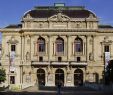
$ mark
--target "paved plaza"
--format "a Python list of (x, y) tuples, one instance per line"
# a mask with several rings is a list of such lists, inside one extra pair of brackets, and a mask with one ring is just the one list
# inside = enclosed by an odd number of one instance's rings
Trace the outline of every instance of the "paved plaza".
[(41, 90), (37, 90), (40, 88), (32, 87), (28, 88), (23, 90), (24, 91), (18, 92), (1, 92), (0, 95), (113, 95), (113, 93), (112, 92), (98, 91), (94, 90), (90, 88), (82, 87), (83, 86), (79, 87), (61, 87), (61, 91), (62, 92), (58, 93), (58, 89), (56, 87), (50, 88), (49, 87), (43, 88), (43, 87), (39, 89)]

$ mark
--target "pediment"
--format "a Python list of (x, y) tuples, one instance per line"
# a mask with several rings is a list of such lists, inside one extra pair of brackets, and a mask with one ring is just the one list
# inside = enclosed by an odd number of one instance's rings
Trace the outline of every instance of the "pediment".
[(13, 44), (17, 44), (19, 41), (15, 39), (16, 38), (12, 36), (8, 41), (7, 43)]
[(65, 21), (69, 21), (71, 19), (67, 16), (62, 14), (63, 13), (59, 13), (57, 14), (52, 16), (47, 20), (52, 21), (61, 21), (61, 22)]

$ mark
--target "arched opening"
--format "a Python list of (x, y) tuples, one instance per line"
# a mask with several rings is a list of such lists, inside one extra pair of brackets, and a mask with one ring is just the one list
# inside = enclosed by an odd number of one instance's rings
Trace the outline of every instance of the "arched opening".
[(57, 69), (55, 73), (55, 85), (57, 86), (59, 84), (63, 86), (64, 86), (64, 71), (61, 69)]
[(76, 69), (74, 72), (74, 84), (75, 86), (82, 85), (83, 85), (83, 71), (80, 69)]
[(63, 53), (64, 51), (64, 42), (63, 38), (59, 37), (56, 39), (56, 52), (59, 53)]
[(41, 37), (40, 36), (37, 40), (37, 51), (40, 52), (45, 52), (45, 39)]
[(45, 84), (45, 71), (42, 69), (38, 69), (37, 72), (37, 78), (38, 82), (37, 80), (39, 86), (44, 86)]
[(82, 52), (83, 50), (83, 40), (81, 38), (77, 37), (74, 42), (74, 51), (77, 52)]

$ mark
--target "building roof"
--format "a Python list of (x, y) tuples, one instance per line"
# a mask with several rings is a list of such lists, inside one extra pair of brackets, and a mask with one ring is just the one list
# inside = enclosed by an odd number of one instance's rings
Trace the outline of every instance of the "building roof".
[(22, 28), (22, 24), (12, 24), (5, 27), (6, 28)]
[(68, 7), (64, 6), (60, 7), (54, 7), (56, 6), (52, 7), (45, 7), (41, 6), (43, 7), (35, 7), (35, 9), (31, 10), (26, 13), (25, 13), (24, 17), (28, 14), (30, 14), (31, 17), (36, 18), (48, 18), (58, 13), (58, 12), (62, 12), (61, 13), (68, 16), (72, 18), (88, 18), (90, 15), (91, 13), (95, 18), (96, 16), (96, 15), (90, 11), (85, 9), (84, 7), (80, 6), (73, 6), (69, 7), (68, 5)]
[(98, 25), (99, 28), (113, 28), (113, 26), (109, 25)]

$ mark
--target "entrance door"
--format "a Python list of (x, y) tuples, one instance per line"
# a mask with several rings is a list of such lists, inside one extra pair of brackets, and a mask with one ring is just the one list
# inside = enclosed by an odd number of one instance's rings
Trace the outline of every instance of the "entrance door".
[(38, 85), (40, 86), (44, 85), (42, 86), (45, 86), (45, 71), (43, 69), (39, 69), (38, 68), (37, 73)]
[(74, 84), (75, 86), (79, 85), (83, 85), (83, 71), (80, 69), (78, 69), (74, 71)]
[(15, 84), (15, 76), (10, 76), (10, 84)]
[(61, 69), (57, 69), (55, 73), (55, 84), (56, 86), (60, 84), (60, 85), (64, 86), (64, 71)]

